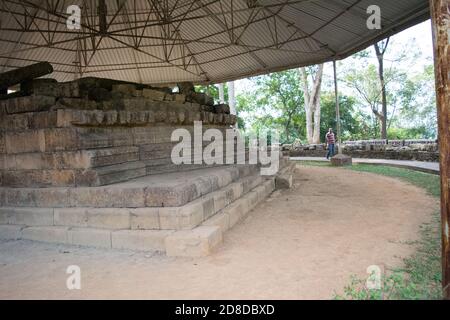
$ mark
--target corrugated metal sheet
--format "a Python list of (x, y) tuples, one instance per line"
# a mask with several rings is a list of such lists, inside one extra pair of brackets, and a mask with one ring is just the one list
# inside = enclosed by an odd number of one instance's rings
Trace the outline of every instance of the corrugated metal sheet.
[[(52, 77), (64, 82), (82, 76), (98, 76), (144, 83), (174, 83), (182, 81), (207, 82), (217, 83), (270, 72), (343, 58), (385, 37), (429, 18), (428, 0), (209, 0), (104, 0), (108, 9), (107, 19), (108, 27), (106, 35), (100, 33), (98, 7), (99, 0), (61, 0), (57, 1), (37, 0), (2, 0), (0, 4), (0, 71), (5, 71), (40, 61), (48, 61), (53, 64), (55, 71)], [(68, 5), (78, 4), (82, 9), (82, 30), (68, 30), (66, 25)], [(367, 9), (371, 5), (377, 5), (381, 8), (382, 30), (369, 30), (366, 25), (368, 16)]]

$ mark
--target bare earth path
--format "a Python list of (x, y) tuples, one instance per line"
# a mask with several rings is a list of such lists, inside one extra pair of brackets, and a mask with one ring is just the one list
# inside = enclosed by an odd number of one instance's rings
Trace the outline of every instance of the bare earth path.
[[(204, 258), (169, 258), (164, 256), (126, 251), (111, 251), (20, 241), (0, 242), (0, 298), (32, 298), (43, 299), (52, 298), (191, 299), (331, 299), (335, 291), (340, 292), (349, 282), (350, 274), (365, 276), (367, 266), (378, 265), (383, 268), (401, 265), (401, 258), (413, 253), (413, 247), (404, 242), (416, 239), (418, 235), (419, 225), (429, 219), (431, 213), (439, 207), (437, 201), (428, 196), (420, 189), (391, 178), (341, 169), (313, 167), (299, 167), (296, 174), (294, 189), (275, 193), (251, 213), (248, 218), (226, 234), (224, 243), (212, 256)], [(66, 287), (66, 268), (70, 265), (81, 266), (82, 291), (69, 291)]]

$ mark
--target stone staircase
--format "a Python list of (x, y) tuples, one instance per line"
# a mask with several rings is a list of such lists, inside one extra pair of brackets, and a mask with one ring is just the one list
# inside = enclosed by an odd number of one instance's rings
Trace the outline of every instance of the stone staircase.
[(0, 210), (0, 239), (20, 239), (94, 247), (164, 252), (169, 256), (202, 256), (207, 255), (222, 242), (224, 232), (235, 225), (275, 189), (277, 179), (284, 179), (295, 168), (283, 158), (282, 164), (283, 168), (277, 176), (264, 177), (259, 174), (259, 167), (255, 165), (238, 165), (148, 176), (108, 186), (83, 188), (0, 188), (0, 196), (4, 205)]

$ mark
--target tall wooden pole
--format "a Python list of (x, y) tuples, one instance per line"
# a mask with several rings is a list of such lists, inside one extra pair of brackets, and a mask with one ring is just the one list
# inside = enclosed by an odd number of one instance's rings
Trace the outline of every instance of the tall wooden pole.
[(337, 133), (338, 153), (342, 155), (341, 140), (341, 120), (340, 116), (339, 95), (338, 88), (337, 69), (336, 62), (334, 59), (333, 63), (334, 75), (335, 92), (336, 110), (336, 115)]
[(438, 114), (440, 157), (441, 189), (441, 207), (442, 229), (442, 278), (443, 294), (445, 299), (450, 299), (450, 237), (449, 232), (450, 210), (450, 151), (450, 88), (450, 0), (430, 0), (430, 5), (432, 21), (435, 63), (436, 85), (436, 95)]

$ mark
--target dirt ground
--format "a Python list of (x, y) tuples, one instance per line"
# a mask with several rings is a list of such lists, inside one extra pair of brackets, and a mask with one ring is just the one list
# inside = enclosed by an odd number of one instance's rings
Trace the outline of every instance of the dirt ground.
[[(348, 283), (352, 274), (365, 276), (367, 267), (377, 265), (383, 268), (401, 265), (401, 257), (407, 257), (415, 248), (406, 242), (417, 239), (420, 224), (428, 220), (432, 212), (438, 208), (438, 203), (420, 189), (391, 178), (341, 169), (313, 167), (297, 167), (293, 189), (275, 193), (251, 213), (247, 219), (225, 234), (224, 243), (213, 255), (205, 258), (170, 258), (160, 255), (139, 252), (93, 249), (19, 241), (0, 242), (0, 298), (72, 299), (76, 298), (113, 299), (330, 299)], [(78, 265), (81, 269), (81, 290), (69, 291), (66, 286), (66, 270), (69, 265)]]

